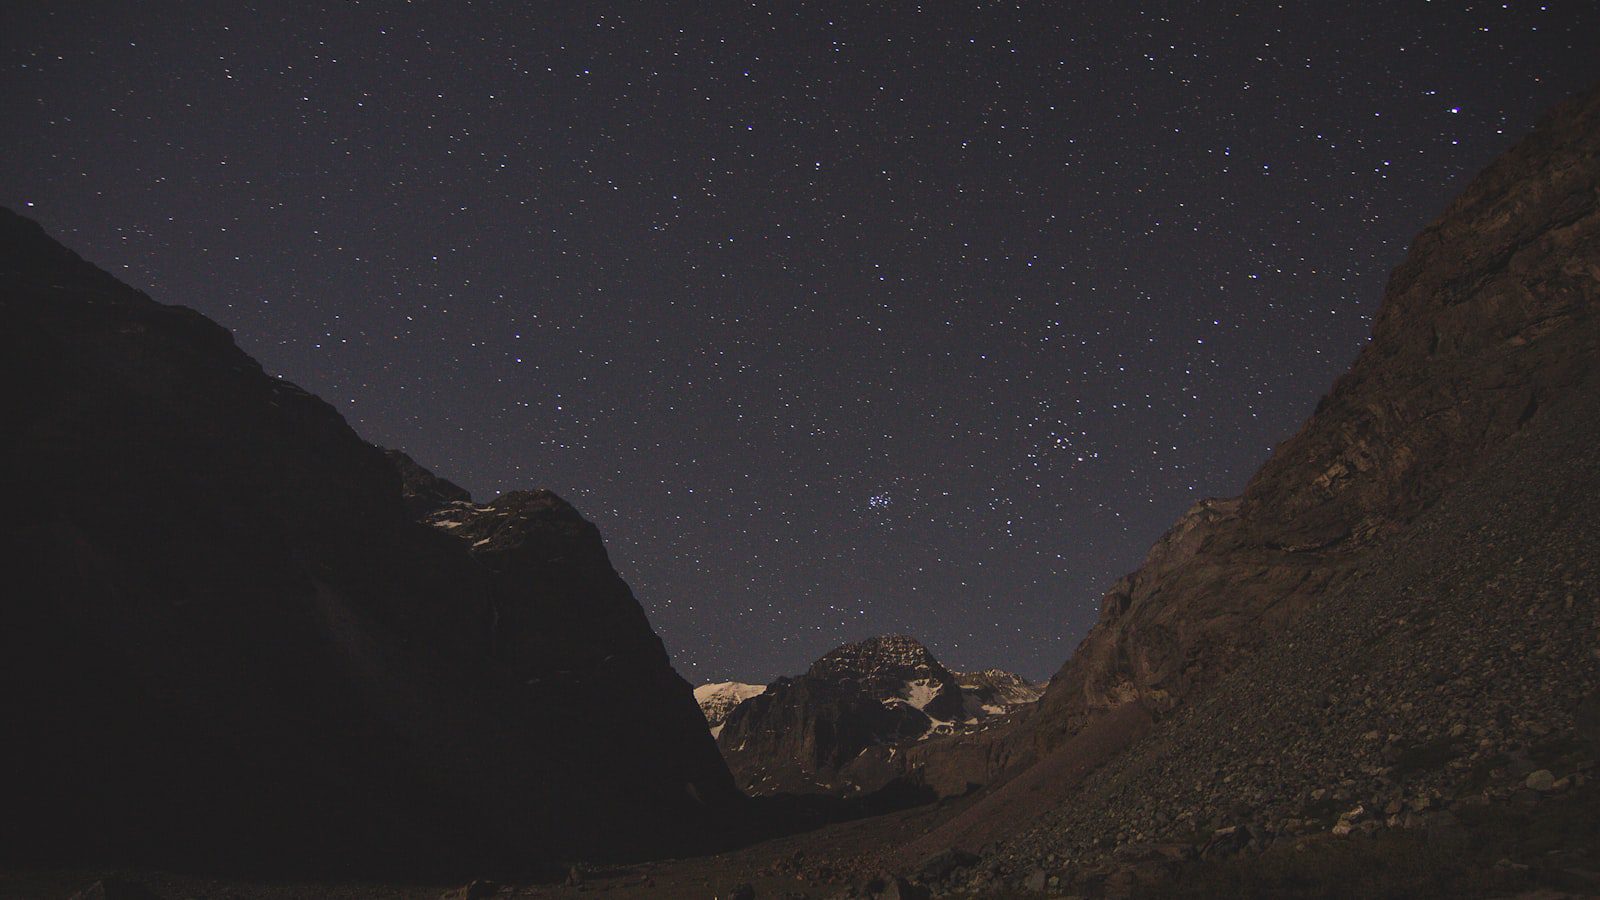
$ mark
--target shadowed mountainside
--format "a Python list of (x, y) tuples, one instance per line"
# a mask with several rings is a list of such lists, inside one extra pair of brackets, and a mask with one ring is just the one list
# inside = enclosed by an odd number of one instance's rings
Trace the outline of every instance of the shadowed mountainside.
[(207, 866), (420, 868), (459, 864), (520, 866), (553, 859), (683, 852), (696, 848), (738, 797), (693, 700), (587, 521), (550, 493), (513, 494), (494, 502), (493, 535), (476, 547), (413, 518), (466, 493), (362, 441), (328, 404), (261, 370), (219, 326), (192, 310), (159, 304), (78, 258), (25, 218), (0, 210), (0, 336), (6, 368), (0, 449), (8, 497), (26, 511), (3, 524), (11, 572), (0, 612), (0, 697), (10, 733), (0, 754), (7, 808), (0, 845), (23, 858), (114, 859)]

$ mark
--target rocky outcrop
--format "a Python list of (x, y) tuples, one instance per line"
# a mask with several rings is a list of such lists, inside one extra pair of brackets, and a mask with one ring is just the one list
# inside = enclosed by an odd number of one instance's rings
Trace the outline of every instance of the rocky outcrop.
[(1, 525), (11, 564), (0, 610), (0, 699), (10, 735), (0, 750), (7, 809), (0, 846), (27, 859), (129, 860), (213, 866), (361, 866), (391, 870), (467, 863), (517, 867), (547, 859), (681, 852), (697, 847), (737, 795), (694, 702), (588, 523), (549, 493), (515, 494), (459, 512), (459, 534), (416, 522), (413, 513), (465, 504), (464, 492), (362, 441), (328, 404), (265, 372), (220, 327), (192, 310), (159, 304), (79, 259), (25, 219), (0, 211), (0, 356), (7, 369), (0, 398), (0, 461), (19, 514)]
[(919, 776), (907, 763), (909, 748), (976, 729), (1016, 708), (1027, 691), (1019, 677), (993, 669), (974, 678), (975, 695), (967, 697), (958, 676), (939, 663), (920, 641), (893, 634), (844, 645), (822, 656), (801, 677), (781, 678), (728, 713), (717, 742), (742, 788), (755, 794), (824, 793), (848, 796), (880, 789), (895, 779)]
[(752, 794), (807, 793), (849, 794), (877, 789), (897, 775), (899, 769), (887, 765), (883, 755), (892, 744), (920, 739), (928, 730), (928, 717), (908, 704), (887, 704), (858, 690), (823, 679), (805, 677), (777, 679), (761, 694), (737, 706), (724, 722), (717, 741), (740, 787)]

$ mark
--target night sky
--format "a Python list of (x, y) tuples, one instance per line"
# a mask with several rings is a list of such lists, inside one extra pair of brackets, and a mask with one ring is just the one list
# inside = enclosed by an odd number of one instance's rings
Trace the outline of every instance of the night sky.
[(1385, 280), (1414, 234), (1548, 106), (1600, 78), (1600, 7), (1593, 3), (1072, 3), (1009, 5), (638, 3), (40, 3), (0, 6), (0, 200), (155, 299), (192, 306), (224, 324), (265, 367), (328, 399), (372, 442), (403, 449), (484, 500), (513, 487), (551, 487), (595, 521), (684, 675), (694, 682), (796, 673), (834, 644), (888, 631), (918, 635), (951, 667), (1003, 666), (1037, 677), (1054, 671), (1094, 621), (1099, 597), (1195, 499), (1237, 493), (1274, 444), (1291, 434), (1363, 344)]

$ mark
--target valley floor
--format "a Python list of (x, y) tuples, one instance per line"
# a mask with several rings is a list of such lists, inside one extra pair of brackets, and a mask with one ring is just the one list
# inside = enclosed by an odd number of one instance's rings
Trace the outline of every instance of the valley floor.
[[(1090, 895), (1146, 900), (1157, 898), (1517, 898), (1529, 900), (1600, 897), (1600, 786), (1592, 782), (1584, 788), (1534, 803), (1497, 804), (1463, 820), (1460, 832), (1441, 838), (1438, 834), (1397, 832), (1341, 837), (1321, 835), (1255, 856), (1174, 866), (1154, 881), (1103, 884)], [(352, 881), (272, 881), (105, 869), (0, 869), (0, 898), (67, 899), (103, 880), (114, 889), (81, 895), (92, 900), (290, 900), (294, 898), (429, 900), (485, 900), (497, 897), (577, 898), (591, 896), (680, 900), (734, 897), (737, 886), (749, 884), (757, 900), (822, 900), (839, 897), (866, 897), (880, 858), (962, 812), (970, 798), (818, 829), (716, 856), (584, 869), (579, 884), (404, 884)], [(1075, 896), (1046, 888), (1042, 893), (997, 886), (979, 893), (957, 891), (942, 895), (953, 898)], [(117, 892), (117, 884), (147, 889), (150, 894)]]

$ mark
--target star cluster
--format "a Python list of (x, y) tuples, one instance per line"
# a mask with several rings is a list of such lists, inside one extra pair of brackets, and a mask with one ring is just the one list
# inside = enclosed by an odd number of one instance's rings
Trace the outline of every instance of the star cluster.
[(1043, 677), (1061, 663), (1095, 618), (1099, 594), (1195, 499), (1236, 493), (1274, 445), (1294, 429), (1363, 344), (1386, 276), (1415, 232), (1548, 106), (1600, 77), (1600, 11), (1590, 3), (1344, 3), (964, 4), (356, 2), (304, 5), (222, 2), (11, 4), (3, 16), (0, 199), (156, 299), (192, 306), (225, 324), (264, 365), (330, 400), (371, 441), (400, 448), (483, 498), (518, 487), (551, 487), (595, 521), (686, 678), (762, 680), (797, 671), (834, 644), (881, 632), (912, 632), (952, 667), (1002, 666)]

